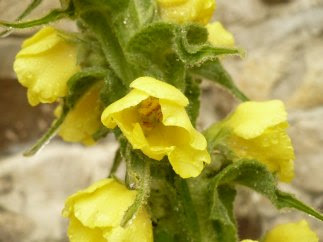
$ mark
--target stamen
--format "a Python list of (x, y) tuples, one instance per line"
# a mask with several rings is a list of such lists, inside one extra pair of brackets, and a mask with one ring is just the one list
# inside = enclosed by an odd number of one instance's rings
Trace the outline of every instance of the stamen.
[(138, 104), (138, 113), (140, 117), (140, 123), (144, 129), (148, 131), (154, 128), (157, 124), (161, 122), (163, 117), (162, 114), (160, 105), (158, 99), (154, 97), (150, 97)]

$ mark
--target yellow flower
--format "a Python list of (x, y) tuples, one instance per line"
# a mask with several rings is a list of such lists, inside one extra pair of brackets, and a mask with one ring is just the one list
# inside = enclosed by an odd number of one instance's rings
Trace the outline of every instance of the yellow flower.
[[(89, 89), (78, 101), (72, 110), (70, 110), (60, 128), (59, 134), (65, 141), (72, 142), (81, 142), (86, 145), (94, 144), (95, 141), (93, 140), (92, 136), (99, 128), (101, 124), (100, 118), (102, 110), (99, 95), (101, 87), (102, 87), (101, 82), (99, 82)], [(55, 115), (59, 116), (61, 112), (61, 106), (57, 106), (59, 107), (55, 110)]]
[(140, 210), (135, 218), (130, 222), (128, 226), (124, 228), (120, 226), (121, 221), (125, 212), (134, 201), (137, 192), (129, 190), (123, 185), (112, 179), (104, 179), (93, 184), (89, 187), (72, 195), (67, 199), (62, 215), (70, 219), (68, 231), (68, 235), (71, 242), (153, 242), (152, 227), (149, 215), (144, 208)]
[(213, 46), (227, 48), (234, 48), (235, 46), (235, 41), (233, 36), (230, 32), (226, 30), (220, 22), (217, 21), (206, 25), (206, 27), (208, 31), (208, 40)]
[(318, 242), (319, 240), (317, 236), (310, 228), (308, 224), (305, 220), (301, 220), (301, 221), (294, 223), (289, 223), (276, 226), (275, 228), (270, 231), (265, 235), (264, 242)]
[(185, 110), (185, 106), (188, 105), (188, 99), (177, 89), (169, 84), (150, 77), (141, 77), (132, 82), (130, 85), (133, 89), (124, 97), (107, 107), (104, 111), (101, 118), (104, 125), (109, 128), (114, 128), (118, 126), (131, 144), (134, 149), (139, 149), (149, 157), (156, 160), (161, 160), (166, 154), (175, 172), (184, 178), (195, 177), (200, 174), (204, 166), (204, 162), (209, 163), (211, 158), (206, 150), (207, 145), (204, 136), (193, 127)]
[(212, 16), (215, 9), (215, 0), (158, 0), (158, 4), (160, 9), (160, 12), (162, 19), (181, 24), (189, 22), (194, 22), (206, 25), (209, 21)]
[(227, 118), (223, 121), (211, 127), (209, 131), (214, 134), (223, 129), (228, 131), (226, 139), (227, 144), (235, 153), (240, 158), (246, 158), (255, 159), (265, 164), (271, 172), (277, 172), (281, 181), (290, 182), (294, 176), (294, 170), (293, 166), (294, 154), (293, 148), (289, 137), (286, 132), (288, 126), (287, 119), (287, 114), (285, 110), (284, 105), (280, 100), (272, 100), (271, 101), (261, 102), (257, 102), (251, 101), (240, 104), (235, 111)]
[(63, 38), (63, 34), (52, 27), (44, 27), (32, 37), (24, 41), (22, 48), (17, 55), (14, 64), (14, 69), (17, 75), (19, 83), (28, 88), (27, 94), (29, 103), (34, 106), (40, 103), (50, 103), (55, 102), (58, 98), (66, 95), (67, 89), (66, 83), (69, 78), (79, 70), (76, 59), (76, 46)]
[[(310, 228), (308, 224), (305, 220), (302, 220), (296, 223), (292, 223), (282, 224), (277, 226), (267, 233), (262, 241), (263, 242), (318, 242), (319, 240), (317, 236)], [(256, 242), (258, 241), (250, 240), (244, 240), (240, 242)]]

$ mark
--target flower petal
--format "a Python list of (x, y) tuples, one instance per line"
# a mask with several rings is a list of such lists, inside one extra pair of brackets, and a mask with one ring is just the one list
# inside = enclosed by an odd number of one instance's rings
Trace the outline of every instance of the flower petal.
[(205, 137), (200, 133), (196, 130), (194, 128), (192, 125), (190, 120), (184, 108), (174, 103), (170, 102), (167, 100), (160, 100), (160, 104), (163, 116), (163, 120), (162, 121), (165, 126), (173, 126), (180, 127), (186, 130), (190, 135), (190, 139), (189, 141), (191, 146), (196, 149), (203, 150), (206, 148), (207, 144)]
[(229, 48), (233, 48), (235, 47), (235, 43), (234, 36), (230, 32), (226, 30), (220, 22), (217, 21), (206, 25), (206, 27), (208, 31), (208, 40), (213, 46), (218, 47)]
[(215, 7), (215, 0), (189, 0), (183, 1), (177, 0), (173, 1), (167, 0), (157, 0), (160, 8), (160, 12), (162, 19), (181, 24), (185, 23), (194, 22), (199, 23), (204, 25), (208, 23), (213, 14)]
[(270, 100), (272, 101), (260, 102), (255, 102), (251, 101), (240, 104), (232, 115), (228, 119), (226, 122), (226, 125), (232, 128), (234, 133), (238, 136), (245, 139), (251, 139), (256, 137), (262, 134), (266, 129), (286, 121), (287, 119), (287, 114), (285, 110), (284, 105), (280, 100)]
[(290, 242), (318, 242), (319, 241), (318, 237), (310, 228), (308, 224), (305, 220), (303, 220), (297, 223), (289, 223), (276, 226), (276, 227), (267, 233), (264, 239), (264, 242)]
[(132, 204), (134, 200), (136, 195), (136, 191), (132, 191), (128, 190), (125, 186), (115, 181), (114, 181), (98, 189), (93, 193), (78, 197), (74, 204), (74, 214), (77, 219), (85, 226), (90, 228), (101, 227), (114, 227), (119, 225), (124, 214), (128, 207)]
[(183, 106), (187, 106), (189, 102), (188, 101), (188, 100), (183, 93), (173, 86), (165, 82), (160, 81), (155, 79), (151, 77), (140, 77), (133, 81), (129, 86), (135, 89), (140, 90), (146, 93), (150, 96), (175, 102), (179, 105)]
[(27, 56), (31, 56), (36, 55), (51, 49), (52, 48), (57, 44), (62, 41), (62, 37), (60, 37), (58, 33), (60, 33), (55, 28), (48, 26), (43, 28), (34, 35), (31, 37), (25, 40), (22, 45), (22, 49), (17, 55), (17, 57)]
[(289, 182), (293, 179), (294, 175), (294, 168), (293, 161), (295, 158), (293, 149), (291, 141), (286, 132), (286, 129), (288, 125), (286, 121), (278, 125), (267, 129), (259, 136), (255, 138), (251, 139), (244, 139), (237, 136), (232, 136), (229, 142), (230, 145), (238, 157), (243, 157), (257, 160), (260, 162), (265, 164), (271, 172), (277, 172), (280, 180), (285, 182)]
[(139, 90), (134, 89), (130, 91), (127, 95), (108, 106), (103, 112), (101, 118), (102, 123), (107, 127), (110, 128), (115, 128), (116, 124), (115, 120), (114, 122), (113, 114), (118, 113), (124, 110), (137, 105), (142, 101), (149, 97), (149, 95)]
[(14, 69), (17, 75), (19, 83), (28, 88), (27, 96), (30, 104), (35, 107), (39, 102), (46, 103), (51, 103), (55, 101), (59, 98), (65, 96), (67, 92), (67, 82), (70, 77), (77, 72), (80, 68), (77, 64), (76, 54), (77, 56), (76, 46), (67, 42), (56, 34), (50, 34), (50, 36), (45, 37), (52, 29), (46, 29), (38, 35), (37, 34), (26, 42), (24, 45), (28, 49), (22, 49), (17, 55), (14, 64)]
[(183, 178), (197, 177), (201, 172), (204, 167), (204, 162), (206, 163), (210, 163), (210, 157), (207, 151), (205, 150), (197, 150), (193, 149), (190, 147), (176, 147), (169, 155), (169, 160), (174, 170), (177, 174)]
[(105, 238), (102, 235), (102, 233), (100, 229), (94, 228), (96, 229), (91, 229), (84, 226), (74, 217), (72, 217), (69, 224), (67, 234), (68, 232), (69, 241), (72, 242), (106, 242)]
[(73, 142), (81, 142), (87, 145), (92, 144), (95, 142), (92, 137), (92, 136), (99, 128), (101, 124), (100, 118), (101, 114), (101, 108), (100, 103), (99, 94), (102, 84), (99, 82), (89, 89), (80, 99), (72, 110), (70, 110), (63, 123), (60, 128), (59, 134), (63, 139), (64, 141)]
[(132, 222), (130, 225), (125, 228), (119, 227), (121, 226), (111, 229), (113, 230), (108, 230), (104, 231), (103, 235), (106, 239), (107, 241), (120, 242), (152, 242), (153, 240), (152, 226), (151, 225), (150, 219), (147, 212), (143, 209), (138, 212), (138, 213), (136, 217)]
[(64, 209), (63, 209), (62, 213), (63, 217), (69, 217), (74, 211), (74, 204), (77, 200), (79, 198), (85, 195), (85, 196), (89, 194), (93, 193), (97, 190), (113, 182), (113, 179), (103, 179), (94, 183), (90, 186), (72, 195), (66, 200)]

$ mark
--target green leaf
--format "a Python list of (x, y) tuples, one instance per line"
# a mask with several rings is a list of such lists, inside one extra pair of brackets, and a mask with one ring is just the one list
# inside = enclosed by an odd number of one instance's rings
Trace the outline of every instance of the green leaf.
[(70, 5), (68, 8), (64, 9), (55, 9), (48, 13), (48, 14), (41, 18), (29, 21), (23, 22), (11, 22), (1, 21), (0, 19), (0, 26), (11, 28), (21, 29), (25, 28), (29, 28), (41, 25), (48, 24), (52, 22), (58, 21), (60, 19), (73, 16), (74, 10)]
[(157, 15), (156, 2), (153, 0), (112, 0), (108, 1), (100, 0), (73, 0), (76, 9), (76, 13), (87, 27), (92, 31), (101, 45), (106, 58), (111, 67), (116, 74), (123, 82), (125, 86), (128, 86), (130, 82), (134, 80), (135, 74), (133, 68), (129, 65), (125, 51), (126, 46), (130, 38), (145, 25), (155, 21)]
[(109, 14), (102, 10), (91, 7), (85, 7), (81, 9), (84, 11), (79, 13), (84, 25), (88, 27), (93, 33), (96, 38), (100, 44), (103, 52), (107, 61), (111, 68), (116, 74), (124, 83), (127, 87), (128, 83), (133, 80), (132, 70), (127, 61), (124, 53), (120, 45), (116, 35), (112, 27), (109, 22)]
[(177, 207), (182, 215), (183, 217), (183, 225), (188, 237), (192, 241), (196, 242), (201, 241), (201, 236), (199, 223), (197, 215), (191, 196), (190, 192), (189, 187), (186, 180), (182, 179), (177, 176), (175, 178), (175, 186), (177, 193), (177, 203), (178, 203)]
[(219, 60), (220, 59), (215, 59), (211, 61), (208, 61), (199, 66), (195, 67), (193, 67), (190, 71), (192, 74), (198, 77), (205, 79), (207, 79), (218, 84), (222, 86), (228, 90), (237, 98), (241, 101), (248, 101), (249, 99), (237, 88), (228, 72), (224, 69)]
[(67, 83), (68, 89), (68, 93), (66, 98), (65, 99), (65, 103), (69, 109), (74, 107), (78, 100), (95, 82), (104, 78), (108, 73), (107, 69), (106, 69), (94, 67), (92, 68), (87, 68), (75, 74), (69, 79)]
[(201, 94), (200, 87), (200, 83), (201, 81), (197, 79), (191, 77), (187, 77), (186, 80), (186, 86), (185, 95), (189, 100), (189, 104), (186, 108), (188, 114), (193, 125), (194, 127), (196, 124), (196, 122), (199, 114), (200, 104), (200, 92)]
[(140, 210), (143, 206), (147, 204), (147, 200), (149, 196), (150, 192), (150, 169), (151, 159), (147, 157), (142, 153), (138, 151), (133, 150), (131, 146), (126, 139), (122, 135), (118, 135), (120, 143), (120, 150), (123, 157), (126, 161), (126, 183), (130, 189), (136, 189), (137, 194), (133, 203), (126, 211), (121, 222), (121, 226), (125, 227), (128, 223)]
[(236, 194), (235, 188), (225, 185), (214, 188), (213, 195), (212, 206), (211, 208), (210, 219), (213, 220), (213, 224), (216, 236), (216, 241), (223, 242), (231, 242), (238, 241), (236, 221), (233, 214), (233, 204)]
[(156, 22), (145, 27), (130, 39), (127, 48), (127, 52), (130, 62), (137, 67), (137, 72), (139, 76), (151, 76), (155, 78), (169, 83), (183, 91), (185, 90), (185, 67), (183, 62), (179, 58), (174, 49), (174, 44), (175, 30), (178, 25), (162, 22)]
[(108, 71), (107, 74), (104, 79), (104, 85), (100, 95), (101, 100), (105, 106), (107, 106), (126, 95), (126, 92), (127, 94), (129, 88), (123, 85), (122, 81), (111, 71)]
[(176, 29), (176, 38), (175, 43), (176, 47), (176, 51), (180, 59), (189, 67), (198, 66), (208, 61), (216, 60), (220, 55), (241, 54), (241, 51), (237, 49), (221, 48), (215, 47), (207, 42), (207, 29), (199, 25), (193, 24), (188, 25), (181, 26)]
[[(273, 204), (279, 209), (284, 208), (293, 208), (306, 213), (315, 217), (320, 220), (323, 220), (323, 215), (319, 212), (300, 201), (296, 199), (293, 195), (278, 190), (277, 185), (277, 179), (264, 165), (257, 161), (249, 160), (244, 159), (229, 165), (225, 168), (219, 173), (215, 176), (212, 185), (213, 187), (217, 187), (221, 185), (230, 184), (237, 184), (245, 186), (250, 188), (260, 193), (270, 199)], [(213, 206), (216, 206), (215, 201)]]

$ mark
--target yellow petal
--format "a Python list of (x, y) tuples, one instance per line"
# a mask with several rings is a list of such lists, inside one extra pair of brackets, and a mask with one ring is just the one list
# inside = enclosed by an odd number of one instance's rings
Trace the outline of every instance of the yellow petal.
[(101, 227), (112, 227), (119, 226), (124, 213), (127, 209), (133, 202), (135, 198), (136, 191), (130, 191), (124, 186), (114, 181), (105, 186), (102, 187), (95, 191), (95, 193), (88, 194), (87, 196), (82, 196), (77, 199), (74, 204), (74, 213), (76, 218), (85, 226), (90, 228)]
[(276, 227), (267, 233), (264, 239), (264, 242), (318, 242), (319, 240), (317, 236), (310, 228), (308, 224), (305, 220), (295, 223), (289, 223), (276, 226)]
[(259, 241), (252, 240), (246, 239), (248, 240), (243, 240), (240, 242), (257, 242)]
[(176, 147), (169, 155), (169, 160), (174, 170), (177, 174), (183, 178), (196, 177), (200, 174), (204, 167), (204, 162), (206, 163), (210, 163), (210, 157), (207, 151), (205, 150), (196, 150), (190, 147)]
[(72, 142), (81, 142), (87, 145), (94, 144), (95, 141), (93, 140), (92, 136), (99, 128), (101, 124), (100, 118), (101, 114), (101, 105), (99, 97), (99, 93), (102, 86), (101, 81), (89, 89), (80, 99), (72, 110), (70, 110), (63, 123), (60, 128), (59, 134), (65, 141)]
[(291, 141), (286, 132), (287, 122), (284, 122), (278, 125), (267, 129), (259, 136), (255, 138), (251, 139), (244, 139), (237, 136), (232, 136), (229, 143), (232, 148), (239, 158), (240, 157), (255, 159), (265, 164), (269, 170), (273, 172), (277, 172), (280, 180), (285, 182), (289, 182), (293, 179), (294, 175), (294, 168), (293, 161), (295, 158), (293, 149)]
[(208, 31), (208, 40), (213, 46), (218, 47), (229, 48), (233, 48), (235, 47), (235, 43), (233, 35), (228, 31), (224, 28), (220, 22), (217, 21), (206, 25), (206, 27)]
[(173, 86), (165, 82), (160, 81), (155, 79), (151, 77), (140, 77), (133, 81), (129, 86), (135, 89), (140, 90), (146, 93), (150, 96), (175, 102), (176, 103), (181, 106), (185, 106), (189, 104), (188, 100), (183, 93)]
[(17, 75), (19, 83), (28, 88), (28, 92), (27, 94), (29, 103), (34, 106), (40, 103), (50, 103), (55, 102), (58, 98), (66, 96), (67, 88), (66, 84), (69, 78), (79, 70), (79, 66), (77, 64), (77, 50), (75, 45), (66, 41), (64, 38), (59, 37), (59, 32), (52, 28), (47, 27), (39, 32), (34, 36), (24, 42), (22, 49), (17, 55), (14, 64), (14, 69)]
[(121, 220), (125, 212), (134, 201), (136, 195), (136, 191), (130, 191), (123, 185), (113, 179), (104, 179), (83, 190), (78, 192), (67, 199), (65, 207), (63, 211), (63, 216), (71, 218), (68, 231), (69, 238), (71, 242), (101, 242), (105, 241), (122, 242), (142, 242), (153, 242), (152, 226), (149, 215), (144, 207), (138, 212), (135, 218), (123, 229), (120, 225)]
[(64, 217), (68, 217), (72, 215), (74, 211), (74, 204), (77, 200), (79, 198), (95, 192), (97, 190), (103, 187), (108, 185), (113, 182), (113, 179), (103, 179), (94, 183), (90, 186), (89, 187), (78, 192), (72, 195), (66, 200), (64, 210), (63, 208), (62, 214)]
[(196, 22), (204, 25), (208, 23), (212, 16), (215, 9), (215, 0), (175, 0), (174, 1), (168, 0), (158, 0), (159, 8), (162, 19), (173, 22), (182, 24), (183, 23)]
[(34, 35), (23, 42), (21, 51), (17, 54), (17, 57), (29, 56), (33, 56), (41, 53), (51, 49), (52, 48), (57, 44), (62, 41), (62, 39), (58, 34), (57, 30), (52, 27), (48, 26), (43, 28)]
[(164, 7), (176, 6), (177, 5), (186, 3), (189, 0), (158, 0), (158, 2), (159, 6)]
[(284, 105), (280, 100), (270, 100), (272, 101), (261, 102), (257, 102), (251, 101), (240, 104), (232, 115), (227, 119), (226, 125), (232, 128), (235, 135), (245, 139), (251, 139), (256, 137), (262, 134), (266, 129), (286, 121), (287, 119), (287, 114), (285, 110)]
[(104, 237), (108, 240), (106, 241), (119, 242), (152, 242), (153, 240), (152, 226), (151, 225), (150, 219), (147, 212), (143, 209), (139, 211), (134, 220), (130, 225), (125, 228), (120, 227), (120, 226), (104, 232)]
[(88, 228), (84, 226), (74, 217), (72, 217), (69, 224), (68, 228), (68, 232), (69, 241), (72, 242), (107, 242), (107, 241), (102, 235), (102, 234), (101, 230), (97, 228), (93, 229)]
[(113, 115), (129, 108), (137, 105), (142, 101), (149, 97), (149, 95), (144, 92), (140, 91), (141, 90), (134, 89), (129, 92), (126, 96), (118, 100), (107, 107), (102, 114), (101, 119), (102, 122), (106, 127), (111, 128), (115, 128), (116, 124), (115, 119), (114, 121)]
[(203, 150), (205, 149), (207, 145), (205, 137), (202, 134), (195, 130), (195, 129), (192, 125), (190, 120), (184, 108), (174, 103), (170, 102), (167, 100), (160, 100), (160, 104), (163, 116), (163, 120), (162, 121), (165, 126), (173, 126), (180, 127), (186, 130), (190, 135), (190, 142), (189, 142), (192, 147), (196, 149)]

